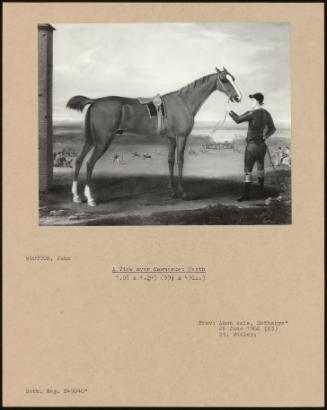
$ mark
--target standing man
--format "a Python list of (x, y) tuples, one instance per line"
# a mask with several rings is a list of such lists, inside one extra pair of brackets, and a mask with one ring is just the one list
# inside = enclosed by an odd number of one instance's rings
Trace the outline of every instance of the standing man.
[(229, 114), (236, 123), (248, 122), (248, 130), (246, 139), (245, 160), (244, 168), (245, 176), (244, 193), (238, 200), (239, 202), (250, 200), (250, 191), (252, 179), (251, 176), (254, 164), (257, 163), (258, 180), (261, 191), (263, 191), (264, 185), (264, 160), (267, 148), (265, 141), (268, 138), (276, 131), (275, 125), (269, 112), (262, 107), (263, 105), (264, 95), (259, 92), (248, 96), (255, 101), (251, 111), (247, 111), (242, 115), (238, 115), (228, 107)]

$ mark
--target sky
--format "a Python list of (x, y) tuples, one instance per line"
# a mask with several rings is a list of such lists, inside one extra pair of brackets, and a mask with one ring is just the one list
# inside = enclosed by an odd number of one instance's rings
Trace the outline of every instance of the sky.
[[(73, 95), (83, 95), (93, 98), (115, 95), (135, 98), (140, 96), (147, 97), (177, 90), (196, 79), (215, 72), (215, 67), (221, 68), (226, 67), (234, 76), (238, 87), (244, 96), (242, 102), (232, 104), (232, 108), (239, 114), (251, 108), (252, 102), (247, 95), (261, 91), (265, 96), (265, 108), (270, 111), (276, 123), (290, 127), (290, 30), (288, 23), (116, 23), (112, 24), (54, 24), (54, 49), (53, 86), (54, 122), (83, 120), (82, 114), (65, 108), (66, 103)], [(201, 108), (196, 117), (196, 121), (218, 121), (224, 114), (227, 98), (223, 93), (217, 91), (212, 94)]]

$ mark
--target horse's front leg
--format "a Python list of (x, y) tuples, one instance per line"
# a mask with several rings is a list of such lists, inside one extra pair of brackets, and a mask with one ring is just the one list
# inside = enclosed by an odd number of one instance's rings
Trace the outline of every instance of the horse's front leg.
[(176, 192), (174, 188), (174, 169), (175, 157), (176, 141), (176, 137), (168, 137), (168, 144), (169, 150), (168, 157), (169, 173), (169, 177), (168, 188), (172, 197), (176, 197)]
[(183, 186), (183, 172), (184, 158), (184, 154), (187, 138), (186, 136), (178, 136), (177, 139), (177, 155), (178, 175), (178, 196), (182, 198), (183, 199), (187, 199), (187, 195), (184, 191)]

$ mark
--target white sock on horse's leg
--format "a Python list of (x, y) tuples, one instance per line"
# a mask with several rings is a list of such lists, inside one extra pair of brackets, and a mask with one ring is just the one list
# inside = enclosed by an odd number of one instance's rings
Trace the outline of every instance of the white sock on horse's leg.
[(77, 180), (74, 180), (72, 186), (73, 202), (77, 203), (81, 203), (81, 199), (79, 195), (78, 194), (78, 184)]
[(92, 196), (90, 188), (88, 185), (85, 185), (84, 192), (84, 194), (87, 199), (88, 205), (92, 206), (96, 206), (96, 203), (93, 197)]

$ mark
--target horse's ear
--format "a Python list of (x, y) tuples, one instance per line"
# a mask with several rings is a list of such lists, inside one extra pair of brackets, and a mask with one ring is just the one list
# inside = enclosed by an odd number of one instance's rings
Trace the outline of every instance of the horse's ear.
[(216, 66), (215, 68), (218, 74), (219, 73), (220, 75), (221, 72)]

